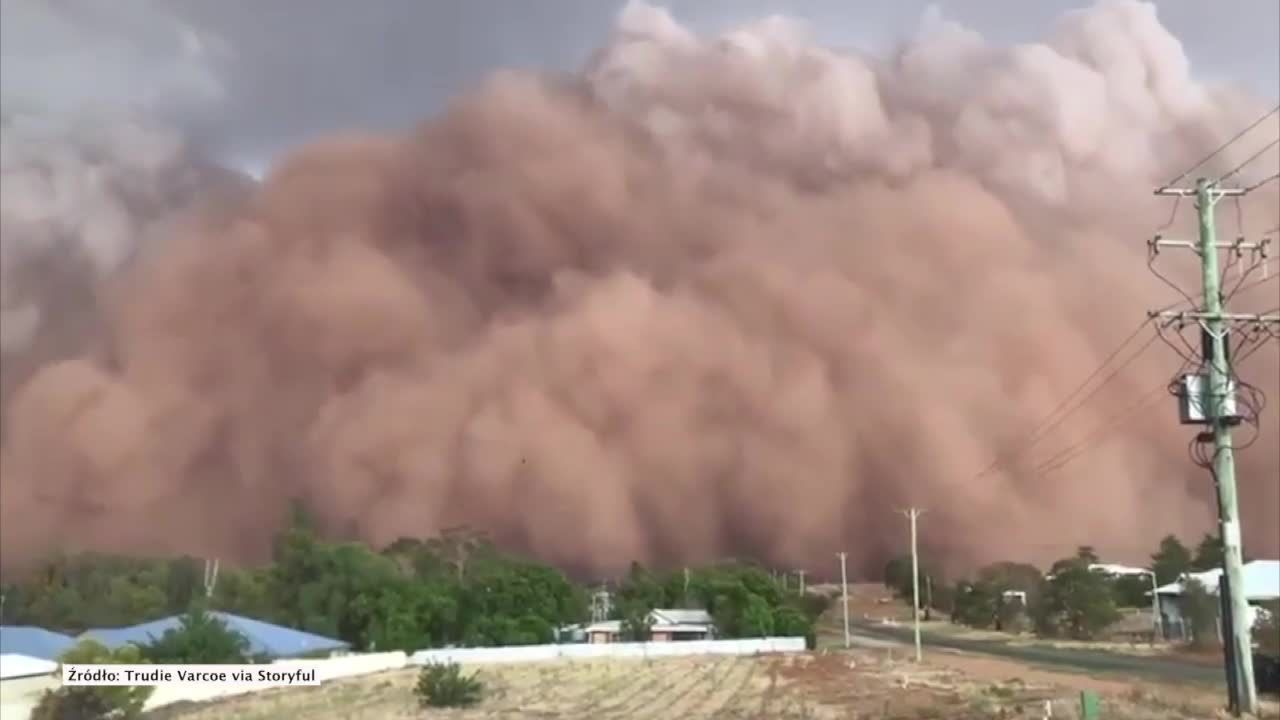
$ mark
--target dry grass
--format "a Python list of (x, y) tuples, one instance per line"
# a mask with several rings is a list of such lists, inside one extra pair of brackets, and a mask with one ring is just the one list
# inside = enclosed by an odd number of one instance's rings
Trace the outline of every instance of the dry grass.
[[(468, 710), (419, 710), (412, 695), (415, 671), (401, 671), (306, 688), (265, 692), (208, 705), (169, 709), (163, 716), (185, 720), (282, 720), (295, 717), (310, 720), (421, 718), (492, 720), (500, 718), (608, 718), (667, 719), (752, 718), (834, 720), (838, 718), (875, 718), (879, 720), (960, 720), (1041, 718), (1046, 701), (1053, 702), (1053, 718), (1073, 718), (1079, 677), (1020, 673), (1017, 667), (966, 668), (936, 662), (920, 666), (886, 661), (881, 653), (828, 653), (791, 656), (674, 658), (655, 660), (596, 660), (485, 667), (479, 670), (489, 689), (484, 703)], [(1219, 698), (1207, 693), (1113, 683), (1102, 686), (1107, 720), (1188, 720), (1218, 717)]]

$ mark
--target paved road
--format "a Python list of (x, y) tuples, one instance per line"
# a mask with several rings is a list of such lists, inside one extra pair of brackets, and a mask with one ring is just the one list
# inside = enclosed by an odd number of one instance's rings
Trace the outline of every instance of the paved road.
[[(1135, 656), (1112, 652), (1030, 646), (1017, 646), (996, 640), (981, 640), (946, 636), (935, 633), (922, 632), (922, 642), (926, 647), (945, 648), (1012, 659), (1032, 664), (1093, 674), (1100, 673), (1178, 682), (1191, 682), (1220, 685), (1225, 683), (1224, 672), (1220, 667), (1177, 659)], [(890, 640), (906, 643), (913, 642), (912, 629), (908, 627), (851, 622), (851, 630), (873, 642), (877, 639)]]

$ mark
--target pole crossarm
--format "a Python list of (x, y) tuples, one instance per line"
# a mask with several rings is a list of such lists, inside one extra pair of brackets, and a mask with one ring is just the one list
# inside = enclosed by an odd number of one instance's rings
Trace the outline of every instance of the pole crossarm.
[[(1271, 240), (1265, 238), (1256, 242), (1237, 241), (1228, 243), (1219, 242), (1212, 244), (1215, 249), (1241, 252), (1246, 250), (1261, 253), (1265, 258), (1266, 250)], [(1201, 243), (1195, 241), (1181, 240), (1165, 240), (1162, 235), (1156, 235), (1148, 244), (1154, 249), (1165, 247), (1176, 247), (1190, 249), (1199, 252), (1202, 247)]]
[(1148, 311), (1148, 317), (1157, 318), (1171, 322), (1181, 321), (1188, 322), (1192, 321), (1229, 322), (1251, 324), (1280, 324), (1280, 315), (1256, 314), (1222, 313), (1163, 311)]
[[(1182, 188), (1162, 187), (1155, 189), (1154, 194), (1162, 196), (1173, 196), (1194, 197), (1198, 195), (1198, 190), (1193, 188)], [(1249, 192), (1249, 188), (1214, 188), (1209, 191), (1212, 196), (1242, 196)]]

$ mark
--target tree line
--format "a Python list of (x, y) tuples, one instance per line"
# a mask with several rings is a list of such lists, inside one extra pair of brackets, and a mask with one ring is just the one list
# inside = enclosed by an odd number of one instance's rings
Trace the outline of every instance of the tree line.
[[(590, 620), (590, 591), (553, 567), (503, 551), (479, 534), (460, 528), (429, 539), (401, 539), (379, 551), (359, 543), (329, 542), (320, 537), (307, 514), (296, 507), (288, 524), (274, 539), (270, 563), (257, 567), (222, 568), (210, 592), (206, 592), (203, 561), (188, 557), (157, 559), (112, 556), (89, 553), (56, 557), (3, 587), (0, 623), (33, 625), (73, 635), (92, 627), (121, 627), (186, 612), (197, 629), (205, 627), (196, 611), (220, 610), (340, 639), (360, 651), (416, 650), (429, 647), (530, 645), (556, 642), (560, 627)], [(611, 618), (621, 621), (626, 639), (647, 638), (645, 619), (650, 610), (661, 607), (705, 608), (713, 615), (717, 636), (729, 638), (783, 634), (811, 636), (822, 602), (786, 595), (763, 569), (747, 563), (729, 562), (671, 573), (634, 565), (616, 589)]]
[[(1122, 618), (1124, 608), (1151, 608), (1152, 575), (1122, 575), (1115, 577), (1089, 569), (1100, 560), (1092, 547), (1082, 545), (1073, 556), (1054, 561), (1046, 573), (1028, 563), (998, 562), (980, 568), (976, 573), (952, 583), (945, 582), (927, 557), (922, 562), (920, 571), (933, 588), (932, 598), (922, 598), (922, 605), (949, 613), (952, 622), (978, 628), (1017, 632), (1032, 631), (1045, 637), (1095, 638)], [(1157, 586), (1175, 582), (1185, 574), (1222, 567), (1223, 549), (1220, 538), (1206, 534), (1193, 550), (1172, 534), (1164, 537), (1150, 559)], [(1202, 644), (1215, 633), (1216, 600), (1207, 589), (1193, 584), (1183, 595), (1183, 612), (1193, 643)], [(904, 556), (891, 559), (884, 568), (884, 584), (908, 602), (912, 591), (911, 558)]]

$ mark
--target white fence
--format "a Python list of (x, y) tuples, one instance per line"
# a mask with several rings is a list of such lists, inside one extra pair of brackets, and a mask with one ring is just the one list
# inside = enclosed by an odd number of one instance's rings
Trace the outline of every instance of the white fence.
[(534, 662), (567, 659), (621, 658), (643, 658), (706, 655), (751, 655), (765, 653), (788, 653), (803, 652), (806, 648), (804, 637), (780, 638), (633, 643), (573, 644), (485, 648), (440, 649), (418, 651), (411, 656), (410, 663), (416, 665), (452, 662), (465, 665)]
[[(317, 667), (322, 682), (436, 663), (454, 662), (463, 665), (539, 662), (559, 659), (644, 658), (708, 655), (751, 655), (767, 653), (793, 653), (806, 651), (805, 639), (787, 638), (635, 643), (575, 644), (485, 648), (467, 648), (417, 651), (410, 656), (402, 652), (345, 655), (313, 660), (279, 660), (274, 664)], [(158, 686), (145, 705), (146, 710), (182, 702), (202, 702), (286, 686), (211, 684)], [(0, 685), (4, 720), (27, 720), (44, 689), (55, 689), (61, 685), (57, 674), (34, 678), (23, 678), (21, 683), (6, 681)]]

